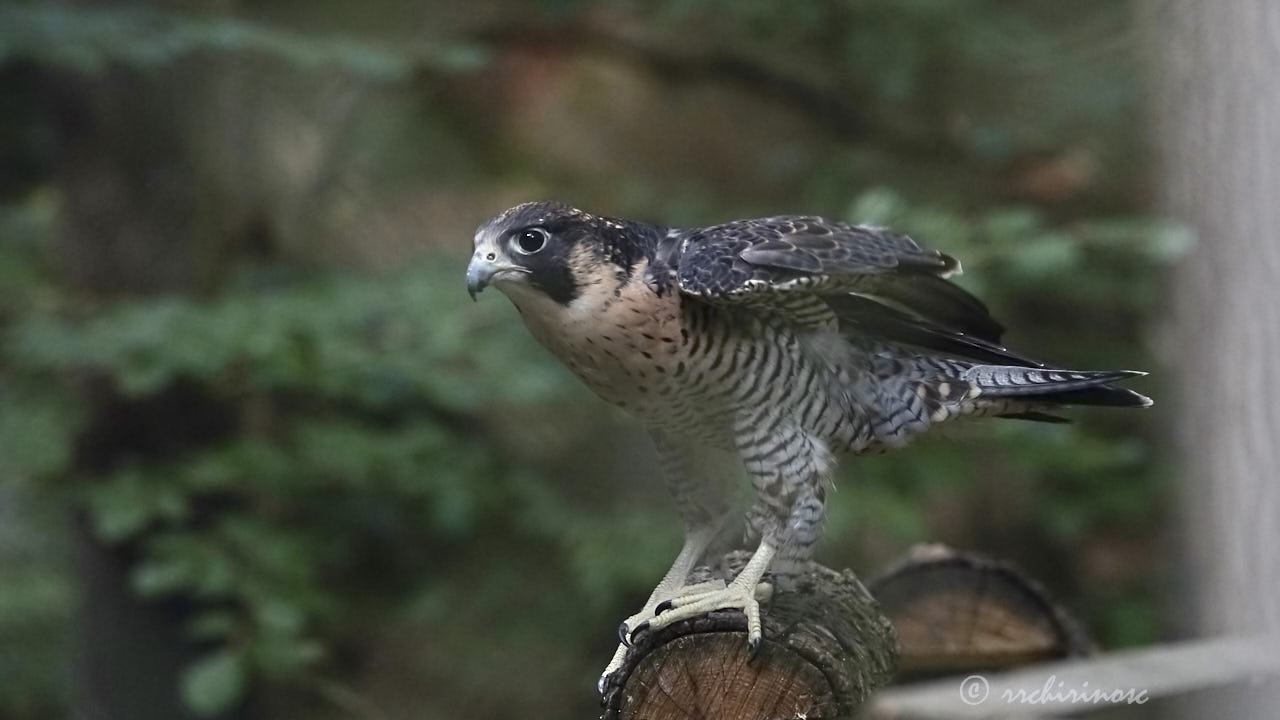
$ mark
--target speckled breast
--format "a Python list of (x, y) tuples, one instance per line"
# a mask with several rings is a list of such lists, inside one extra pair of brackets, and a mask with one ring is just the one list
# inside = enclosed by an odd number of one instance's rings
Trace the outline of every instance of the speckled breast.
[(648, 427), (685, 440), (726, 449), (734, 448), (734, 425), (739, 418), (764, 415), (785, 420), (822, 439), (841, 437), (847, 409), (832, 403), (836, 398), (829, 392), (838, 382), (832, 371), (785, 322), (771, 320), (756, 313), (742, 312), (685, 299), (677, 292), (655, 293), (636, 274), (630, 282), (615, 288), (592, 288), (567, 308), (533, 307), (516, 300), (532, 333), (603, 399), (626, 409)]

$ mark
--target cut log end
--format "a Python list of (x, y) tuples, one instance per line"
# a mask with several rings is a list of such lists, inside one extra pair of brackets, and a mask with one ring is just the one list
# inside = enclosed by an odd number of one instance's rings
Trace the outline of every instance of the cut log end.
[(901, 653), (901, 679), (917, 679), (950, 674), (1006, 669), (1041, 661), (1088, 655), (1093, 646), (1078, 623), (1038, 582), (1008, 563), (974, 553), (958, 551), (941, 545), (924, 545), (915, 547), (908, 556), (868, 584), (897, 631)]
[[(775, 720), (779, 718), (830, 718), (850, 715), (876, 688), (889, 681), (897, 665), (897, 646), (893, 630), (870, 594), (850, 572), (838, 573), (810, 562), (797, 573), (775, 578), (773, 600), (762, 608), (764, 641), (753, 657), (746, 640), (745, 619), (741, 612), (721, 611), (639, 635), (622, 668), (605, 686), (605, 720), (684, 720), (694, 718), (733, 718), (737, 720)], [(732, 555), (725, 558), (725, 573), (730, 577), (742, 558)], [(720, 574), (703, 569), (701, 580)]]
[(765, 640), (756, 656), (752, 657), (743, 632), (712, 632), (676, 637), (648, 654), (641, 660), (627, 683), (627, 694), (621, 718), (655, 720), (684, 720), (688, 718), (761, 718), (832, 717), (838, 714), (833, 688), (820, 669), (800, 656), (773, 642)]

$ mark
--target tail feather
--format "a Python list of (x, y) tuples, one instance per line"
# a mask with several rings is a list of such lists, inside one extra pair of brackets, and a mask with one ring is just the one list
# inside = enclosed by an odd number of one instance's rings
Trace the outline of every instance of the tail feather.
[(1032, 398), (1035, 402), (1062, 405), (1072, 405), (1143, 408), (1152, 406), (1153, 402), (1149, 397), (1128, 389), (1105, 386), (1098, 386), (1077, 390), (1037, 395)]
[(988, 398), (1005, 398), (1023, 400), (1038, 404), (1064, 404), (1133, 407), (1147, 407), (1153, 403), (1150, 399), (1134, 391), (1110, 386), (1113, 382), (1147, 374), (1139, 371), (1075, 371), (1007, 366), (975, 365), (963, 372), (963, 379), (979, 389), (981, 396)]
[(1071, 424), (1070, 419), (1042, 412), (1030, 410), (1023, 410), (1025, 411), (1001, 413), (996, 415), (995, 417), (1010, 419), (1015, 419), (1055, 424)]
[(968, 362), (920, 355), (908, 360), (875, 354), (882, 361), (876, 369), (877, 381), (866, 390), (867, 405), (875, 410), (872, 420), (873, 442), (883, 446), (901, 446), (909, 437), (949, 420), (965, 417), (990, 416), (1057, 423), (1070, 421), (1051, 413), (1057, 405), (1094, 405), (1124, 407), (1149, 407), (1153, 401), (1139, 393), (1109, 384), (1146, 373), (1133, 371), (1078, 371), (1009, 365), (972, 364)]

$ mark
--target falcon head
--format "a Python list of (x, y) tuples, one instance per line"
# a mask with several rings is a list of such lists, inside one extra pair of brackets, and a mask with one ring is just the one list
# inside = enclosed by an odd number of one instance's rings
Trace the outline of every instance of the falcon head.
[(491, 283), (514, 300), (518, 297), (541, 296), (567, 308), (586, 288), (603, 283), (611, 276), (628, 277), (640, 251), (637, 235), (632, 230), (633, 223), (598, 217), (565, 205), (549, 202), (524, 203), (507, 210), (481, 225), (475, 236), (475, 249), (467, 271), (467, 285), (472, 298)]

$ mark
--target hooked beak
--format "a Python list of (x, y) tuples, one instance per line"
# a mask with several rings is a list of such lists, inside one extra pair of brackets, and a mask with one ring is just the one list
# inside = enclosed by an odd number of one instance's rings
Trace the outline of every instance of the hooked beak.
[(467, 272), (467, 285), (468, 291), (473, 301), (477, 300), (476, 295), (488, 285), (499, 268), (491, 261), (485, 259), (478, 254), (471, 259)]
[(476, 295), (496, 279), (500, 279), (504, 276), (508, 277), (515, 275), (529, 273), (526, 269), (510, 264), (491, 259), (492, 255), (483, 255), (477, 252), (470, 261), (467, 272), (467, 287), (472, 299), (476, 300)]

